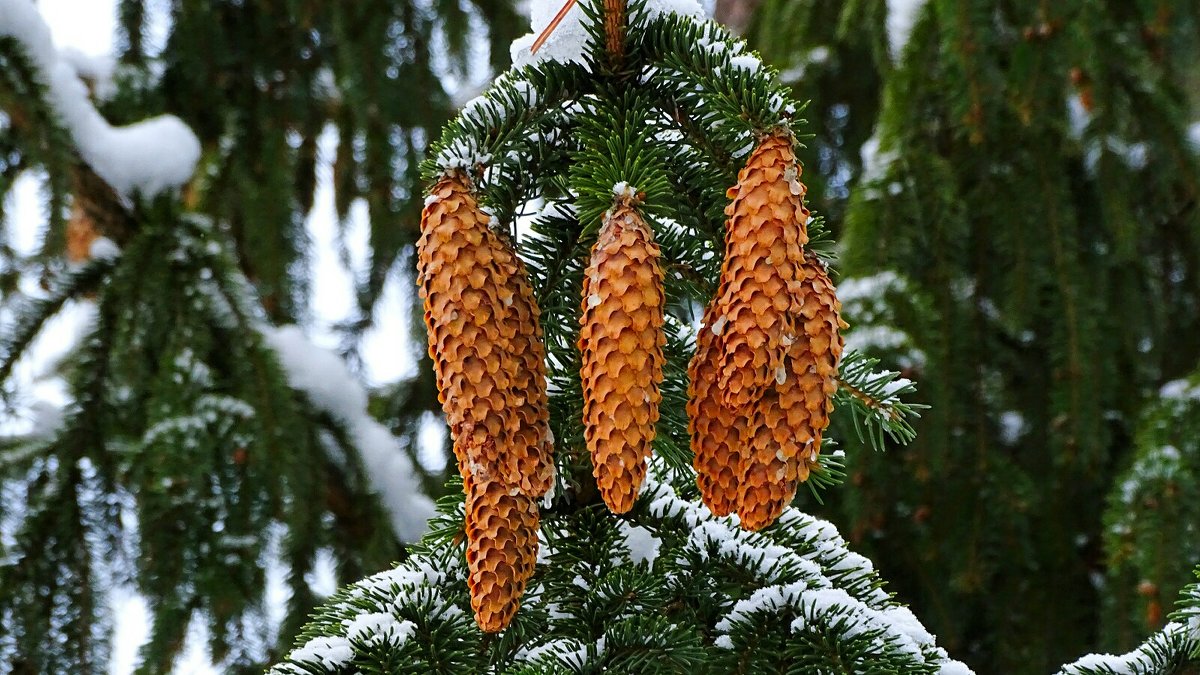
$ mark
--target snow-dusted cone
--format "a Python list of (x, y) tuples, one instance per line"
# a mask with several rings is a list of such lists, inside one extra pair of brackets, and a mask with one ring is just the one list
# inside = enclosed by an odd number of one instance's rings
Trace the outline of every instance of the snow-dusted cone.
[(743, 471), (742, 459), (747, 422), (745, 415), (732, 413), (722, 402), (721, 391), (717, 385), (718, 365), (718, 353), (714, 346), (715, 335), (712, 330), (712, 308), (705, 313), (704, 324), (697, 337), (696, 353), (689, 365), (688, 413), (693, 465), (697, 472), (697, 482), (705, 505), (716, 515), (725, 516), (737, 510), (739, 495), (738, 487)]
[(584, 278), (579, 346), (582, 356), (581, 376), (584, 400), (584, 433), (593, 463), (593, 474), (606, 505), (617, 514), (627, 512), (633, 504), (646, 473), (645, 459), (651, 454), (661, 398), (659, 388), (663, 375), (663, 313), (665, 304), (659, 246), (654, 243), (651, 229), (629, 203), (619, 203), (607, 213)]
[(726, 248), (718, 292), (713, 302), (711, 331), (715, 334), (719, 367), (717, 382), (726, 406), (749, 413), (747, 406), (758, 400), (777, 378), (787, 350), (786, 337), (797, 333), (794, 318), (799, 266), (807, 239), (806, 225), (809, 214), (802, 204), (804, 192), (790, 134), (781, 134), (764, 137), (739, 174), (738, 183), (727, 192), (732, 201), (726, 209)]
[(840, 304), (822, 263), (809, 251), (800, 270), (798, 327), (803, 331), (799, 336), (786, 338), (791, 342), (780, 377), (755, 406), (751, 417), (747, 449), (740, 482), (739, 514), (743, 528), (757, 530), (773, 522), (792, 501), (799, 483), (808, 478), (810, 466), (817, 461), (823, 432), (828, 425), (833, 395), (837, 387), (837, 370), (843, 348), (840, 329), (847, 327), (840, 317)]
[(471, 604), (478, 626), (485, 632), (494, 633), (506, 629), (516, 612), (527, 583), (534, 570), (538, 548), (538, 511), (534, 499), (491, 478), (481, 477), (467, 480), (465, 526), (467, 543), (468, 585)]
[(530, 496), (541, 496), (551, 487), (554, 469), (548, 419), (544, 352), (537, 308), (523, 265), (507, 243), (489, 227), (490, 218), (478, 205), (463, 174), (448, 174), (434, 188), (422, 215), (422, 233), (418, 243), (418, 275), (429, 338), (429, 353), (434, 362), (440, 399), (452, 432), (461, 471), (473, 464), (480, 464), (491, 477)]

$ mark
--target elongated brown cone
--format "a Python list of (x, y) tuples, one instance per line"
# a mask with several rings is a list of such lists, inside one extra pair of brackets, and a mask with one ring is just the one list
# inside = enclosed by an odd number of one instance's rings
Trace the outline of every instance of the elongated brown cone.
[(717, 383), (726, 406), (734, 410), (745, 410), (771, 386), (787, 352), (783, 337), (796, 333), (794, 296), (797, 292), (797, 269), (802, 260), (808, 214), (802, 203), (804, 193), (790, 135), (783, 134), (766, 137), (753, 152), (739, 175), (738, 184), (727, 192), (732, 201), (726, 209), (726, 249), (720, 285), (712, 306), (713, 329), (719, 354)]
[(418, 274), (429, 337), (429, 353), (434, 362), (440, 399), (455, 440), (454, 447), (461, 469), (475, 463), (483, 466), (489, 476), (530, 496), (541, 496), (551, 487), (554, 469), (548, 419), (544, 354), (537, 308), (522, 264), (508, 244), (488, 226), (490, 218), (478, 205), (463, 174), (450, 174), (441, 179), (434, 188), (422, 215), (422, 234), (418, 243)]
[(465, 521), (467, 545), (468, 582), (471, 604), (478, 626), (485, 632), (494, 633), (506, 629), (516, 612), (527, 583), (534, 570), (538, 548), (538, 511), (534, 499), (487, 476), (479, 475), (465, 481), (467, 491)]
[(833, 395), (837, 387), (837, 370), (843, 348), (843, 341), (839, 330), (847, 326), (840, 318), (840, 304), (822, 263), (809, 251), (800, 270), (803, 280), (799, 288), (799, 326), (803, 332), (794, 338), (786, 336), (785, 341), (791, 342), (784, 366), (773, 386), (754, 408), (748, 436), (748, 448), (740, 482), (739, 514), (743, 528), (756, 531), (775, 521), (794, 497), (798, 484), (808, 478), (810, 466), (817, 461), (823, 432), (828, 425)]
[[(802, 204), (805, 188), (799, 181), (800, 169), (795, 158), (791, 135), (781, 134), (766, 137), (753, 152), (728, 195), (725, 253), (719, 287), (707, 310), (697, 340), (697, 350), (689, 368), (689, 429), (702, 498), (713, 513), (723, 516), (740, 509), (747, 458), (754, 454), (752, 439), (772, 435), (758, 429), (768, 422), (762, 400), (770, 394), (774, 402), (778, 397), (774, 390), (799, 327), (799, 271), (807, 238), (808, 211)], [(780, 410), (770, 411), (772, 430)], [(755, 470), (755, 477), (768, 469)]]
[(659, 263), (661, 254), (648, 225), (629, 203), (616, 204), (607, 214), (585, 274), (579, 346), (582, 356), (581, 376), (584, 398), (584, 432), (593, 463), (593, 473), (604, 501), (613, 512), (624, 513), (632, 507), (646, 473), (645, 459), (651, 454), (661, 398), (659, 387), (663, 377), (664, 307), (663, 275)]
[(693, 462), (702, 499), (708, 508), (717, 516), (725, 516), (737, 510), (739, 495), (738, 485), (743, 471), (742, 460), (747, 421), (744, 415), (734, 413), (723, 405), (717, 381), (719, 356), (714, 344), (716, 336), (712, 333), (711, 309), (705, 313), (703, 325), (698, 334), (696, 353), (689, 365), (689, 397), (687, 407)]

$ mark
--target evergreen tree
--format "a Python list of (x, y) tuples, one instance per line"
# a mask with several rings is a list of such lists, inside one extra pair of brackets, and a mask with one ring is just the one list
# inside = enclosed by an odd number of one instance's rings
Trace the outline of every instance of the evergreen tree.
[[(447, 497), (431, 531), (401, 567), (348, 587), (323, 608), (277, 673), (403, 672), (751, 672), (966, 673), (966, 666), (950, 659), (909, 611), (884, 592), (869, 560), (849, 552), (833, 527), (788, 507), (776, 525), (752, 534), (741, 492), (740, 518), (716, 516), (707, 465), (696, 456), (700, 493), (688, 461), (684, 396), (702, 396), (695, 372), (684, 372), (693, 336), (702, 355), (705, 336), (735, 330), (736, 320), (709, 314), (694, 332), (695, 308), (712, 297), (722, 237), (726, 242), (723, 282), (736, 247), (736, 207), (747, 168), (734, 175), (753, 149), (769, 144), (778, 125), (790, 125), (789, 105), (770, 71), (714, 25), (682, 14), (659, 15), (664, 5), (630, 1), (627, 26), (617, 3), (582, 3), (580, 23), (563, 25), (547, 56), (526, 57), (450, 125), (430, 163), (426, 237), (461, 249), (502, 250), (443, 234), (443, 225), (472, 194), (496, 230), (506, 231), (525, 259), (548, 353), (551, 417), (560, 477), (555, 490), (532, 513), (541, 519), (534, 571), (522, 533), (527, 507), (496, 508), (486, 522), (492, 551), (478, 552), (476, 486), (503, 465), (499, 434), (489, 452), (472, 451), (472, 427), (458, 426), (449, 403), (467, 498)], [(591, 244), (601, 251), (613, 219), (632, 206), (650, 222), (666, 268), (680, 273), (665, 275), (667, 341), (655, 457), (639, 498), (625, 516), (611, 498), (589, 433), (600, 387), (585, 384), (599, 365), (588, 362), (588, 310), (606, 305), (584, 289), (597, 289), (599, 268), (587, 270)], [(893, 396), (912, 389), (894, 374), (874, 375), (862, 357), (849, 355), (842, 365), (837, 396), (843, 427), (866, 427), (879, 444), (911, 440), (910, 407)], [(1124, 657), (1090, 655), (1061, 668), (1063, 673), (1188, 673), (1200, 642), (1196, 586), (1190, 586), (1175, 620)], [(476, 351), (496, 354), (506, 343), (481, 336), (465, 350), (437, 322), (446, 310), (426, 277), (427, 309), (439, 373), (467, 372)], [(501, 634), (478, 597), (481, 559), (510, 604), (526, 590), (512, 623)], [(849, 293), (866, 309), (912, 289), (899, 275), (882, 275)], [(481, 312), (496, 312), (505, 277), (491, 287), (462, 280), (463, 287), (489, 296), (478, 301)], [(839, 463), (824, 455), (808, 480), (812, 486), (837, 478)], [(513, 479), (513, 501), (541, 493)], [(922, 360), (899, 332), (899, 358)], [(726, 233), (712, 226), (731, 196)], [(692, 448), (696, 450), (696, 415), (709, 413), (692, 409)], [(517, 228), (532, 207), (531, 233)], [(647, 298), (637, 285), (624, 297)]]
[[(748, 36), (809, 106), (813, 137), (803, 153), (815, 205), (838, 236), (848, 343), (922, 383), (917, 399), (931, 407), (916, 425), (917, 442), (850, 463), (850, 488), (825, 511), (869, 557), (951, 651), (983, 672), (1041, 673), (1087, 648), (1127, 649), (1166, 620), (1172, 600), (1199, 560), (1187, 532), (1200, 525), (1186, 506), (1188, 459), (1166, 495), (1151, 494), (1153, 481), (1127, 491), (1128, 478), (1166, 470), (1157, 453), (1168, 443), (1187, 453), (1187, 425), (1165, 420), (1185, 412), (1180, 403), (1156, 403), (1158, 389), (1197, 367), (1200, 230), (1199, 90), (1200, 19), (1195, 2), (1061, 2), (764, 0)], [(1123, 530), (1105, 532), (1105, 519)]]
[[(11, 388), (13, 368), (64, 305), (81, 300), (96, 308), (86, 334), (58, 370), (69, 383), (70, 405), (36, 428), (0, 438), (0, 673), (81, 673), (106, 671), (112, 622), (105, 591), (126, 582), (147, 598), (153, 626), (140, 655), (142, 672), (168, 672), (194, 620), (208, 628), (211, 656), (224, 671), (254, 671), (278, 657), (276, 644), (290, 641), (318, 600), (307, 579), (322, 555), (333, 559), (338, 578), (353, 580), (402, 559), (434, 510), (423, 488), (442, 484), (441, 476), (423, 477), (415, 457), (419, 418), (436, 405), (430, 375), (399, 383), (394, 393), (372, 404), (338, 357), (310, 346), (292, 323), (307, 319), (305, 217), (313, 206), (319, 135), (336, 130), (333, 187), (338, 215), (345, 222), (354, 202), (364, 202), (370, 223), (370, 262), (359, 284), (359, 318), (344, 326), (346, 354), (367, 326), (390, 273), (411, 256), (421, 204), (418, 169), (426, 145), (454, 109), (442, 80), (447, 76), (466, 78), (474, 40), (486, 39), (492, 67), (505, 67), (515, 13), (507, 2), (176, 2), (163, 9), (142, 0), (119, 1), (119, 53), (112, 73), (56, 48), (30, 0), (0, 1), (0, 200), (28, 172), (41, 173), (49, 218), (33, 256), (0, 246), (0, 382), (15, 407), (22, 393)], [(291, 594), (281, 626), (267, 620), (266, 567), (281, 568)], [(368, 406), (394, 410), (399, 439), (367, 413)], [(151, 20), (170, 27), (161, 46), (147, 37)]]
[[(102, 589), (128, 580), (149, 599), (155, 624), (141, 670), (168, 671), (193, 618), (207, 624), (214, 658), (229, 672), (257, 670), (294, 636), (318, 600), (306, 579), (318, 555), (331, 553), (342, 580), (400, 564), (338, 592), (304, 631), (279, 672), (964, 672), (899, 600), (910, 601), (954, 654), (989, 672), (1045, 672), (1091, 645), (1099, 603), (1105, 602), (1104, 637), (1126, 649), (1161, 623), (1189, 569), (1194, 438), (1164, 421), (1192, 411), (1189, 385), (1166, 384), (1194, 369), (1196, 161), (1183, 140), (1199, 32), (1195, 9), (1173, 3), (1068, 2), (1052, 8), (1019, 3), (762, 1), (748, 33), (793, 89), (685, 2), (629, 2), (627, 22), (611, 20), (620, 2), (583, 1), (536, 57), (519, 42), (519, 63), (447, 128), (424, 177), (464, 176), (500, 249), (514, 241), (531, 282), (510, 296), (542, 312), (524, 327), (524, 363), (544, 343), (557, 481), (544, 503), (525, 493), (463, 501), (489, 448), (456, 448), (467, 485), (451, 484), (427, 535), (411, 548), (443, 479), (415, 462), (417, 419), (438, 406), (433, 364), (370, 399), (337, 357), (311, 347), (292, 323), (306, 320), (304, 217), (312, 206), (319, 135), (336, 129), (335, 196), (341, 219), (362, 199), (370, 216), (370, 264), (359, 285), (359, 316), (344, 327), (349, 359), (392, 270), (418, 263), (419, 161), (454, 107), (442, 82), (467, 73), (475, 38), (487, 38), (490, 65), (504, 67), (515, 16), (506, 2), (172, 2), (167, 41), (160, 52), (145, 37), (152, 2), (121, 0), (121, 62), (112, 80), (54, 49), (28, 0), (0, 0), (0, 197), (27, 170), (43, 171), (49, 218), (38, 254), (25, 259), (0, 241), (0, 383), (64, 304), (84, 298), (97, 308), (86, 338), (62, 366), (73, 398), (61, 420), (0, 444), (0, 673), (103, 671), (110, 627)], [(830, 434), (848, 443), (852, 481), (830, 505), (855, 545), (876, 557), (901, 597), (885, 592), (870, 560), (850, 551), (831, 525), (790, 508), (757, 534), (699, 504), (720, 482), (696, 485), (689, 445), (688, 368), (701, 308), (714, 295), (722, 267), (726, 195), (762, 137), (810, 131), (800, 152), (813, 203), (827, 219), (809, 222), (807, 250), (829, 259), (837, 251), (850, 278), (836, 280), (850, 323)], [(615, 213), (650, 240), (662, 274), (660, 381), (641, 389), (660, 414), (648, 476), (635, 477), (620, 450), (596, 452), (597, 425), (619, 417), (620, 405), (596, 403), (603, 362), (577, 341), (592, 305), (590, 251)], [(1185, 673), (1200, 655), (1200, 590), (1189, 585), (1171, 621), (1124, 657), (1088, 656), (1062, 673)], [(814, 494), (840, 478), (846, 458), (826, 436), (819, 462), (788, 460), (756, 504), (773, 509), (804, 474)], [(284, 567), (292, 597), (282, 627), (265, 621), (264, 565)], [(1088, 583), (1101, 568), (1099, 511), (1109, 490), (1109, 585), (1099, 594)], [(499, 557), (524, 576), (485, 587), (476, 561)], [(480, 524), (519, 510), (527, 521), (481, 534)], [(478, 631), (488, 606), (509, 626), (499, 636)], [(866, 354), (924, 383), (921, 394)], [(899, 396), (934, 404), (921, 421)], [(804, 126), (788, 101), (812, 99)], [(539, 30), (557, 7), (534, 6)], [(534, 562), (529, 516), (541, 520)]]

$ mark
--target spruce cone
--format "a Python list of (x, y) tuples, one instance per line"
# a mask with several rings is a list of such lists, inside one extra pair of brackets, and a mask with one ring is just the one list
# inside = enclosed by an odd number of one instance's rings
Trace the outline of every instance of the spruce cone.
[(468, 585), (471, 603), (477, 624), (483, 632), (494, 633), (506, 629), (516, 612), (527, 583), (534, 570), (538, 548), (538, 511), (534, 499), (487, 476), (468, 474), (465, 524), (467, 543)]
[(844, 345), (839, 330), (847, 325), (839, 317), (840, 304), (822, 263), (810, 252), (806, 252), (805, 260), (799, 271), (803, 279), (799, 291), (799, 324), (804, 333), (796, 338), (785, 336), (785, 342), (791, 342), (781, 377), (755, 407), (750, 424), (749, 445), (740, 482), (739, 511), (742, 527), (756, 531), (775, 521), (794, 497), (798, 484), (808, 478), (810, 466), (817, 461), (824, 429), (828, 426), (833, 394), (837, 388), (837, 369)]
[(691, 446), (694, 456), (693, 465), (697, 472), (697, 480), (703, 502), (716, 516), (726, 516), (738, 509), (739, 494), (738, 486), (743, 472), (742, 457), (747, 423), (744, 415), (734, 413), (723, 405), (717, 383), (718, 368), (718, 353), (714, 345), (716, 336), (712, 332), (712, 307), (705, 314), (703, 325), (698, 334), (696, 353), (689, 365), (689, 396), (687, 408)]
[(422, 234), (418, 243), (418, 273), (429, 337), (429, 353), (434, 362), (440, 399), (452, 432), (460, 471), (472, 464), (480, 464), (489, 476), (530, 496), (541, 496), (551, 487), (554, 469), (548, 419), (544, 354), (537, 308), (522, 263), (508, 245), (489, 226), (489, 217), (478, 205), (462, 173), (444, 176), (435, 187), (422, 215)]
[(697, 350), (689, 368), (689, 428), (702, 499), (713, 513), (722, 516), (740, 509), (746, 457), (753, 453), (751, 422), (761, 427), (765, 420), (760, 403), (777, 385), (789, 350), (788, 339), (798, 333), (799, 281), (797, 271), (803, 259), (808, 213), (802, 203), (804, 191), (789, 134), (765, 137), (739, 173), (738, 184), (729, 190), (724, 258), (718, 291), (706, 310), (703, 325), (697, 337)]
[(647, 224), (630, 204), (622, 202), (607, 213), (584, 278), (580, 337), (585, 437), (593, 460), (593, 473), (605, 503), (614, 513), (626, 513), (633, 505), (646, 472), (645, 460), (650, 454), (658, 420), (665, 337), (663, 333), (664, 292), (659, 249)]
[(738, 184), (727, 192), (732, 200), (726, 210), (726, 250), (718, 292), (713, 304), (711, 331), (715, 332), (719, 367), (717, 382), (725, 404), (733, 410), (743, 410), (760, 398), (778, 377), (787, 349), (783, 344), (784, 336), (797, 334), (795, 321), (798, 268), (802, 261), (808, 214), (801, 201), (804, 193), (790, 135), (769, 136), (758, 145), (739, 174)]
[(802, 202), (805, 191), (789, 134), (767, 136), (754, 151), (728, 194), (732, 201), (726, 210), (726, 249), (719, 289), (705, 316), (704, 325), (697, 338), (697, 353), (690, 366), (689, 422), (699, 486), (706, 505), (719, 516), (736, 509), (744, 527), (755, 531), (773, 522), (794, 497), (798, 484), (807, 478), (816, 459), (836, 384), (837, 365), (842, 351), (840, 307), (824, 268), (816, 256), (804, 251), (808, 213)]

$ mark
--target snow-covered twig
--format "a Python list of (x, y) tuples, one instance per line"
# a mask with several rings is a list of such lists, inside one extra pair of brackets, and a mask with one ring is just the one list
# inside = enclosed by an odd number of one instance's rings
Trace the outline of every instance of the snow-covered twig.
[(390, 516), (396, 536), (403, 541), (415, 541), (424, 533), (428, 519), (434, 514), (433, 503), (420, 489), (411, 460), (401, 449), (395, 436), (367, 413), (367, 394), (338, 356), (311, 343), (298, 326), (272, 327), (263, 326), (261, 330), (268, 344), (273, 348), (286, 372), (289, 384), (304, 393), (312, 405), (344, 424), (360, 454), (363, 467), (374, 492), (378, 494)]
[(21, 44), (49, 92), (50, 103), (71, 135), (81, 157), (95, 173), (122, 196), (129, 197), (139, 194), (149, 197), (184, 184), (191, 178), (201, 154), (200, 144), (194, 133), (177, 116), (163, 115), (122, 127), (112, 127), (100, 114), (91, 101), (77, 69), (80, 61), (74, 54), (65, 56), (54, 45), (49, 28), (33, 3), (28, 0), (0, 0), (0, 36), (11, 37)]

